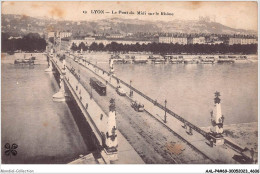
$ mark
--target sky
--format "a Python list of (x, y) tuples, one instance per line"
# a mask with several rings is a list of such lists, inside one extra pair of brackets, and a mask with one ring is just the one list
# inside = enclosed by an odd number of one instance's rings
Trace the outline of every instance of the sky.
[[(45, 17), (62, 20), (88, 21), (114, 17), (135, 19), (155, 21), (158, 20), (167, 21), (176, 20), (198, 20), (199, 18), (208, 16), (213, 22), (213, 20), (227, 26), (238, 29), (248, 29), (257, 31), (257, 20), (258, 14), (257, 2), (244, 1), (236, 2), (195, 2), (197, 1), (189, 2), (166, 2), (168, 1), (160, 2), (126, 2), (122, 1), (118, 2), (70, 2), (66, 1), (52, 2), (32, 2), (11, 1), (7, 2), (2, 2), (2, 14), (14, 14), (25, 15), (35, 17)], [(104, 12), (110, 12), (103, 14), (91, 14), (91, 10), (104, 10)], [(112, 14), (112, 11), (119, 13), (119, 11), (129, 12), (133, 10), (134, 14)], [(137, 15), (137, 11), (146, 11), (146, 15)], [(171, 13), (174, 15), (161, 15), (161, 12)], [(148, 15), (148, 13), (155, 13), (156, 11), (159, 15)], [(84, 11), (88, 13), (83, 13)]]

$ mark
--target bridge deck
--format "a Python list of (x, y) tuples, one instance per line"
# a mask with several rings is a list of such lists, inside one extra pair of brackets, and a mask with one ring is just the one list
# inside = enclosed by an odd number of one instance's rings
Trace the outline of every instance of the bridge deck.
[[(93, 97), (102, 108), (108, 108), (106, 104), (109, 98), (116, 98), (116, 105), (118, 125), (122, 133), (127, 137), (130, 142), (138, 152), (144, 156), (146, 162), (151, 163), (213, 163), (207, 157), (203, 156), (200, 152), (196, 151), (185, 142), (184, 142), (177, 136), (170, 131), (163, 128), (164, 126), (159, 123), (154, 119), (150, 118), (149, 114), (145, 113), (139, 113), (133, 110), (130, 105), (130, 99), (120, 96), (116, 93), (114, 88), (108, 85), (107, 88), (107, 97), (99, 96), (93, 89)], [(88, 84), (90, 77), (94, 77), (98, 78), (105, 83), (105, 82), (93, 73), (82, 66), (75, 62), (70, 59), (67, 59), (68, 68), (74, 67), (76, 72), (80, 72), (81, 82), (89, 91), (91, 90)], [(182, 146), (185, 147), (185, 151), (182, 151), (180, 155), (171, 154), (166, 151), (166, 146), (171, 142), (176, 142), (176, 144), (181, 143)], [(149, 126), (153, 124), (153, 127)], [(161, 131), (156, 131), (157, 129)], [(104, 109), (107, 113), (106, 109)]]
[[(78, 96), (74, 96), (75, 100), (80, 100), (80, 96), (82, 96), (81, 102), (84, 104), (84, 103), (88, 103), (88, 114), (91, 115), (91, 121), (86, 114), (84, 114), (86, 118), (92, 126), (92, 129), (98, 128), (98, 132), (96, 134), (97, 138), (99, 135), (100, 131), (105, 131), (107, 126), (106, 127), (107, 122), (106, 119), (107, 115), (102, 111), (100, 109), (93, 99), (90, 99), (90, 95), (84, 88), (77, 80), (69, 71), (66, 71), (66, 77), (65, 82), (70, 88), (71, 92), (76, 94)], [(114, 162), (116, 164), (143, 164), (144, 162), (120, 132), (118, 131), (117, 136), (118, 134), (118, 140), (120, 144), (118, 148), (118, 154), (119, 160)], [(94, 158), (89, 158), (92, 156), (88, 156), (88, 157), (76, 160), (71, 163), (74, 164), (80, 164), (78, 163), (87, 164), (94, 164), (98, 162), (93, 159)], [(51, 60), (61, 75), (62, 72), (60, 68), (61, 66), (62, 68), (62, 64), (59, 60), (55, 59), (56, 60), (52, 59)], [(96, 115), (101, 111), (104, 115), (103, 121), (100, 121), (100, 117)], [(77, 91), (76, 88), (76, 84), (78, 87)], [(84, 112), (84, 109), (81, 110)], [(75, 85), (70, 85), (73, 84)]]

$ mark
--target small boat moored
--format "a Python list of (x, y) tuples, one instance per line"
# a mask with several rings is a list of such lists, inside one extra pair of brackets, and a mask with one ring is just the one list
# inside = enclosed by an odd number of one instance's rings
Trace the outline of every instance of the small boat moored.
[(209, 56), (211, 57), (201, 58), (201, 63), (204, 64), (214, 64), (215, 62), (215, 57), (213, 56)]
[(168, 60), (169, 63), (176, 64), (184, 63), (184, 61), (183, 56), (168, 55), (166, 55), (163, 57), (167, 60)]
[(22, 65), (26, 64), (30, 65), (34, 65), (34, 63), (35, 57), (29, 57), (31, 58), (19, 59), (15, 59), (14, 64), (22, 64)]
[(219, 55), (219, 60), (218, 58), (217, 63), (235, 63), (235, 62), (233, 58), (234, 57), (230, 58), (232, 57), (220, 56)]
[(186, 58), (188, 59), (184, 59), (184, 64), (198, 64), (200, 62), (198, 58)]

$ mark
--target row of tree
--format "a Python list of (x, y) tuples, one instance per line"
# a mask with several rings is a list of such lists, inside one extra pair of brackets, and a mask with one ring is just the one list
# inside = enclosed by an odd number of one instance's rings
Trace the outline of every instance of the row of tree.
[(233, 45), (221, 44), (212, 45), (204, 44), (194, 44), (182, 45), (178, 44), (156, 43), (144, 44), (140, 45), (139, 43), (129, 45), (119, 44), (115, 42), (110, 43), (105, 46), (102, 43), (98, 44), (94, 42), (89, 46), (85, 45), (82, 41), (78, 46), (74, 43), (72, 44), (71, 49), (71, 50), (75, 51), (79, 50), (88, 51), (86, 50), (95, 51), (101, 51), (124, 52), (130, 52), (128, 51), (137, 52), (150, 52), (158, 54), (178, 54), (182, 53), (197, 54), (219, 54), (217, 53), (223, 54), (227, 53), (242, 54), (256, 54), (257, 52), (257, 44), (251, 44), (245, 45), (237, 44)]
[(25, 51), (31, 51), (29, 52), (37, 51), (41, 52), (45, 50), (46, 48), (47, 43), (46, 43), (45, 39), (41, 38), (39, 34), (37, 33), (30, 33), (20, 38), (14, 38), (10, 37), (7, 33), (2, 33), (2, 40), (1, 38), (2, 44), (2, 52), (14, 52), (18, 50)]

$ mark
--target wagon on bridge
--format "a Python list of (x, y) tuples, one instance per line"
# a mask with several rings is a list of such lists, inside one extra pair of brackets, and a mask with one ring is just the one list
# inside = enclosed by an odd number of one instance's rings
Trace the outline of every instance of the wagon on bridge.
[(131, 107), (134, 108), (135, 111), (142, 112), (144, 111), (144, 105), (136, 101), (135, 101), (131, 103)]
[(118, 86), (116, 89), (116, 92), (121, 96), (126, 96), (126, 92), (124, 91), (122, 87)]

